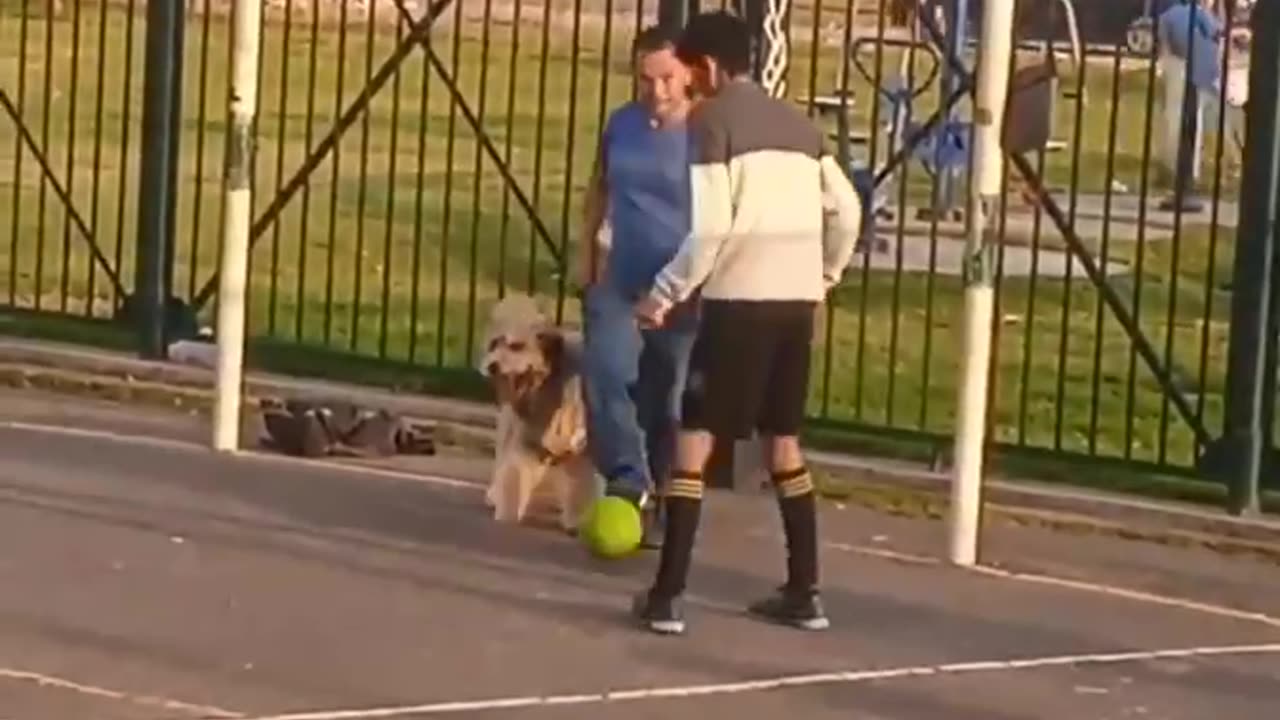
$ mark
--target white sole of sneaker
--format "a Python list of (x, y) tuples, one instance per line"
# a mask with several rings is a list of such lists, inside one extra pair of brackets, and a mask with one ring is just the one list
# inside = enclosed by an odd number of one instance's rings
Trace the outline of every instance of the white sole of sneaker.
[(825, 617), (814, 618), (805, 620), (786, 618), (780, 618), (756, 612), (748, 611), (748, 616), (766, 623), (808, 631), (823, 631), (829, 629), (831, 624), (829, 618)]
[(671, 620), (657, 621), (646, 621), (646, 626), (654, 633), (665, 635), (680, 635), (684, 633), (686, 624), (682, 621)]
[(800, 621), (788, 622), (798, 628), (809, 631), (822, 631), (830, 628), (830, 622), (828, 618), (823, 617)]

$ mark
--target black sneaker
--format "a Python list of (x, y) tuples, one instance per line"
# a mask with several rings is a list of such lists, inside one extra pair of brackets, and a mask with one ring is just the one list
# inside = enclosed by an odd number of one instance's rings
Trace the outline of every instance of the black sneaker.
[(830, 623), (817, 592), (797, 592), (782, 588), (774, 595), (751, 605), (747, 610), (753, 615), (772, 622), (810, 631), (819, 631), (829, 629)]
[(639, 491), (627, 484), (620, 482), (608, 482), (605, 493), (608, 496), (621, 498), (627, 500), (636, 506), (642, 513), (652, 505), (652, 500), (650, 494), (646, 491)]
[(629, 484), (617, 481), (611, 481), (606, 485), (605, 496), (623, 498), (633, 504), (641, 514), (642, 530), (641, 547), (648, 549), (659, 548), (661, 544), (662, 531), (657, 519), (658, 504), (655, 497), (647, 491), (638, 491)]
[(645, 628), (654, 633), (665, 635), (682, 635), (686, 629), (680, 598), (662, 598), (653, 596), (650, 592), (646, 591), (636, 596), (633, 601), (632, 612), (635, 618), (640, 621)]

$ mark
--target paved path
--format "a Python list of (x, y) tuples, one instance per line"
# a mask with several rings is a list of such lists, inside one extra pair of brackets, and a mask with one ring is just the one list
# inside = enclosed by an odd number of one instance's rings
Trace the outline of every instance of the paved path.
[[(1171, 240), (1178, 228), (1201, 227), (1215, 222), (1219, 227), (1219, 241), (1225, 243), (1233, 242), (1238, 216), (1238, 204), (1230, 199), (1218, 202), (1216, 216), (1207, 199), (1203, 211), (1179, 216), (1157, 209), (1162, 196), (1152, 195), (1144, 205), (1136, 195), (1116, 194), (1109, 201), (1101, 194), (1081, 194), (1076, 198), (1075, 221), (1076, 231), (1093, 253), (1095, 261), (1104, 233), (1113, 241), (1134, 242), (1162, 242)], [(935, 231), (932, 224), (909, 217), (900, 228), (897, 220), (882, 220), (877, 231), (885, 249), (870, 254), (866, 260), (873, 270), (891, 272), (899, 270), (911, 273), (933, 272), (942, 275), (959, 276), (963, 267), (964, 227), (961, 223), (940, 223)], [(1070, 265), (1072, 276), (1083, 281), (1086, 276), (1084, 266), (1062, 249), (1066, 243), (1049, 216), (1017, 202), (1012, 195), (1004, 221), (1003, 274), (1008, 277), (1064, 278)], [(1107, 265), (1108, 275), (1123, 275), (1131, 271), (1126, 263), (1111, 260)], [(1065, 193), (1054, 193), (1064, 213), (1071, 213), (1070, 199)], [(858, 255), (853, 262), (855, 269), (863, 266), (864, 258)]]
[[(898, 719), (1271, 718), (1280, 699), (1280, 622), (1248, 613), (1280, 614), (1276, 568), (1210, 554), (1007, 527), (988, 529), (987, 557), (1029, 577), (946, 570), (929, 559), (941, 539), (941, 525), (829, 505), (823, 517), (827, 597), (836, 625), (830, 634), (810, 635), (760, 625), (742, 615), (740, 606), (774, 584), (781, 563), (775, 512), (763, 498), (723, 495), (712, 497), (692, 587), (691, 634), (679, 639), (649, 637), (630, 628), (623, 608), (653, 570), (651, 555), (617, 563), (592, 562), (575, 543), (548, 529), (499, 527), (486, 517), (474, 484), (484, 464), (461, 456), (418, 464), (415, 473), (249, 456), (222, 458), (188, 443), (205, 435), (200, 420), (6, 392), (0, 398), (0, 687), (0, 718), (7, 720), (144, 720), (216, 717), (423, 718), (446, 714), (503, 720), (701, 718), (718, 711), (740, 718)], [(631, 692), (601, 708), (603, 692)], [(1119, 580), (1147, 594), (1122, 593)]]

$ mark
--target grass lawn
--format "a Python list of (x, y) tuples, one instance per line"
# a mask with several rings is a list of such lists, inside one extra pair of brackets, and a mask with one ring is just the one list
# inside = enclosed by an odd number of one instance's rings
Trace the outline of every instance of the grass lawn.
[[(561, 280), (552, 254), (573, 243), (580, 196), (605, 111), (630, 97), (625, 58), (635, 20), (615, 19), (608, 36), (599, 22), (548, 30), (538, 22), (440, 25), (431, 43), (549, 233), (541, 237), (421, 51), (413, 54), (263, 235), (251, 256), (251, 329), (256, 337), (313, 350), (339, 373), (358, 356), (439, 368), (469, 367), (486, 306), (504, 290), (535, 291), (572, 323), (579, 317), (575, 300), (558, 293)], [(1072, 279), (1006, 278), (1001, 281), (992, 431), (1003, 442), (1189, 467), (1195, 443), (1089, 282), (1078, 273)], [(54, 22), (0, 11), (0, 88), (11, 97), (103, 249), (131, 287), (137, 216), (144, 19), (114, 6), (83, 3)], [(813, 415), (867, 427), (946, 434), (952, 425), (961, 302), (959, 279), (944, 274), (853, 270), (831, 302), (814, 371)], [(1109, 241), (1105, 254), (1136, 269), (1111, 281), (1138, 310), (1139, 323), (1215, 433), (1220, 423), (1229, 279), (1234, 231), (1201, 224), (1184, 228), (1176, 241)], [(395, 45), (393, 26), (350, 25), (345, 33), (307, 18), (273, 19), (264, 30), (254, 202), (263, 209)], [(0, 144), (0, 304), (105, 317), (111, 313), (113, 294), (31, 155), (6, 133)], [(221, 173), (229, 60), (227, 18), (196, 15), (187, 24), (174, 288), (187, 297), (207, 282), (216, 266), (221, 224)], [(1057, 105), (1055, 134), (1070, 146), (1044, 159), (1049, 184), (1099, 194), (1114, 177), (1136, 191), (1142, 186), (1148, 132), (1147, 71), (1089, 64), (1080, 111), (1068, 100)], [(839, 46), (814, 45), (802, 13), (793, 32), (792, 97), (827, 92), (840, 85)], [(868, 128), (872, 92), (856, 73), (854, 128)], [(908, 198), (928, 197), (930, 185), (917, 165), (905, 178)], [(1035, 245), (1062, 246), (1047, 223)], [(896, 54), (885, 52), (885, 74), (898, 67)], [(930, 109), (937, 96), (926, 92), (916, 109)], [(827, 3), (821, 25), (839, 18)], [(379, 17), (395, 12), (389, 2), (379, 2)]]

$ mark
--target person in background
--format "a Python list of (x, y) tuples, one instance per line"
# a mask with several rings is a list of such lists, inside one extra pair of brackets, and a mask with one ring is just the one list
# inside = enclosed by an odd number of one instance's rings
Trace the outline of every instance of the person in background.
[(1175, 0), (1162, 11), (1157, 20), (1157, 43), (1163, 88), (1163, 126), (1161, 150), (1161, 162), (1172, 177), (1173, 193), (1159, 205), (1165, 211), (1199, 212), (1203, 206), (1194, 196), (1201, 172), (1201, 152), (1206, 105), (1216, 110), (1219, 106), (1222, 50), (1221, 46), (1222, 30), (1217, 17), (1197, 0)]
[(584, 294), (584, 373), (590, 449), (597, 469), (606, 478), (606, 493), (633, 501), (646, 515), (645, 545), (653, 547), (662, 535), (655, 529), (660, 519), (656, 490), (670, 470), (682, 386), (696, 326), (696, 305), (686, 302), (662, 328), (640, 329), (632, 313), (632, 304), (649, 292), (659, 270), (674, 257), (689, 230), (689, 153), (685, 118), (690, 106), (687, 71), (674, 54), (676, 34), (654, 26), (639, 33), (634, 43), (632, 60), (638, 98), (614, 111), (606, 123), (586, 198), (579, 267)]
[(798, 438), (807, 400), (812, 338), (817, 307), (843, 276), (862, 228), (862, 208), (858, 194), (833, 156), (825, 151), (822, 133), (795, 106), (769, 96), (750, 76), (751, 43), (747, 25), (733, 14), (718, 12), (693, 17), (678, 42), (677, 55), (690, 69), (695, 90), (702, 98), (690, 117), (692, 222), (690, 235), (635, 306), (636, 317), (647, 327), (664, 327), (675, 319), (671, 313), (696, 292), (700, 294), (700, 318), (683, 398), (675, 461), (664, 499), (665, 532), (657, 576), (649, 589), (636, 597), (632, 612), (652, 632), (677, 635), (686, 629), (681, 605), (700, 516), (704, 487), (703, 476), (715, 439), (740, 439), (758, 431), (778, 499), (787, 546), (787, 580), (778, 593), (750, 606), (750, 612), (768, 620), (807, 630), (821, 630), (830, 625), (819, 598), (815, 487), (802, 454)]

